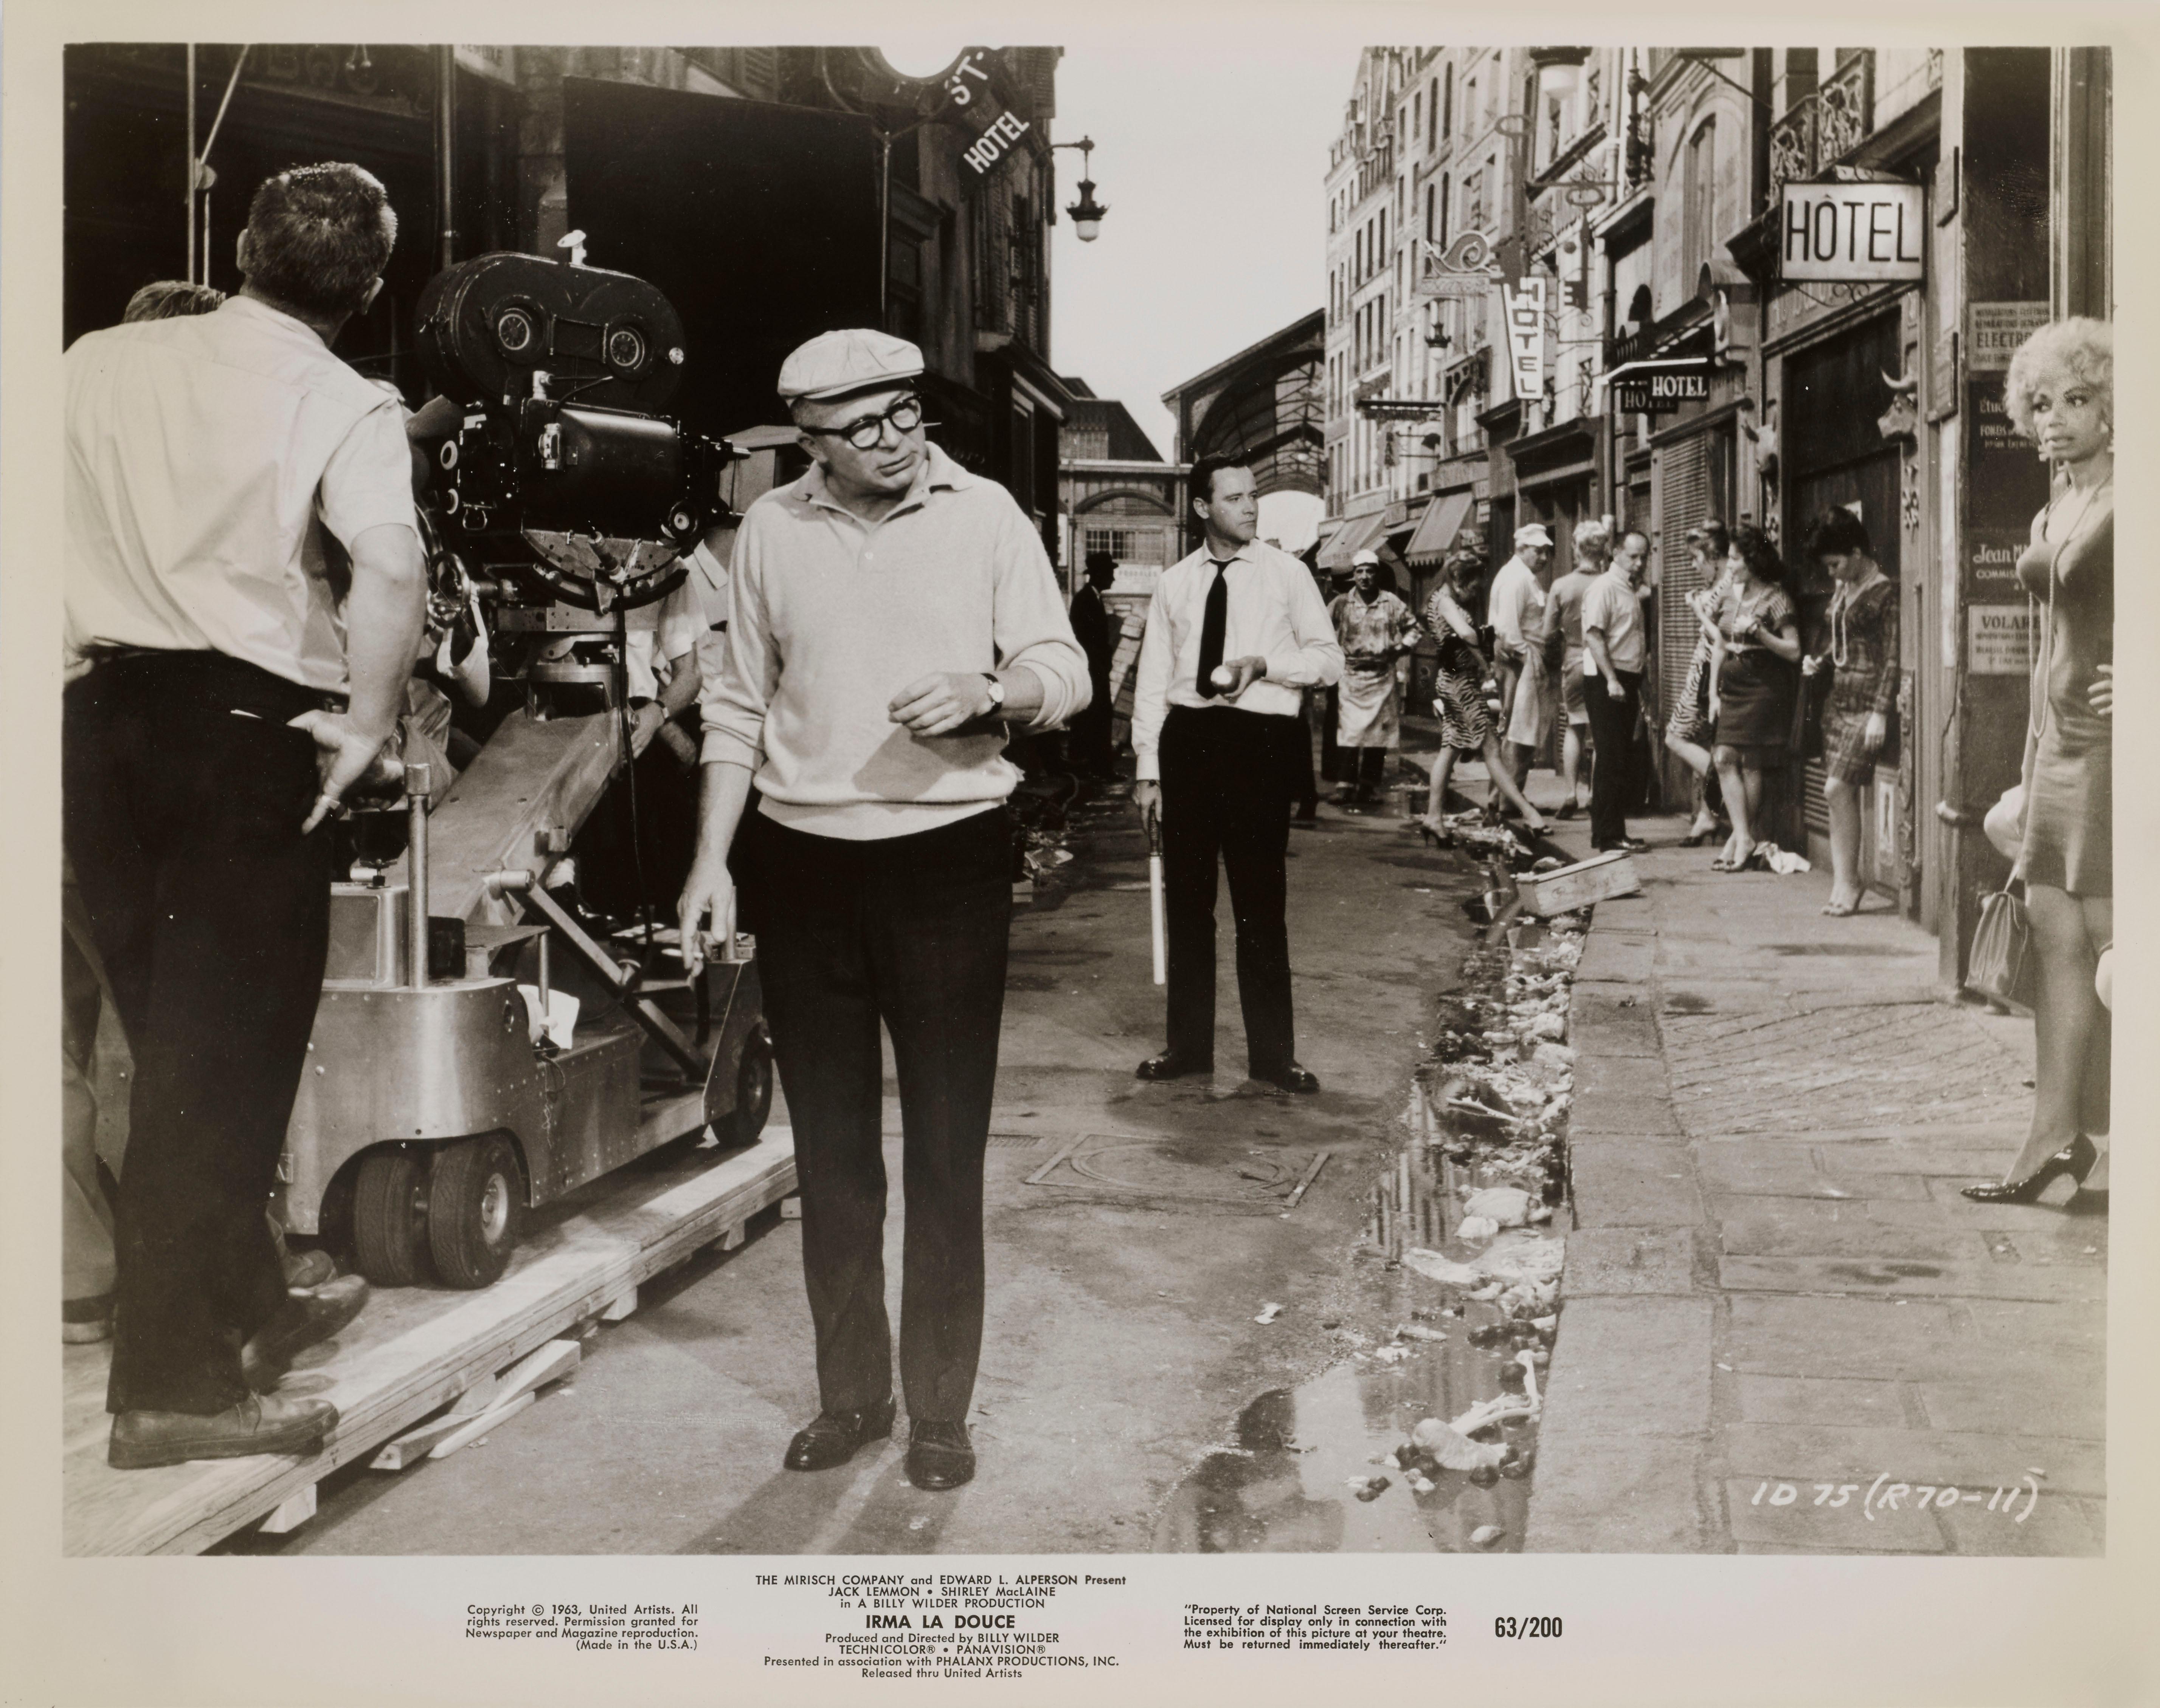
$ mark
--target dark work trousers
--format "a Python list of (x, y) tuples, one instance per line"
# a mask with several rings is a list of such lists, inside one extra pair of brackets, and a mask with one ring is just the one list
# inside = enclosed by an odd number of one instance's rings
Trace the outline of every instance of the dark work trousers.
[(793, 1131), (802, 1199), (804, 1273), (815, 1333), (821, 1407), (832, 1411), (859, 1410), (882, 1401), (892, 1390), (892, 1345), (885, 1302), (883, 1231), (888, 1190), (881, 1134), (881, 1020), (892, 1041), (901, 1112), (906, 1225), (899, 1358), (902, 1389), (911, 1419), (964, 1421), (976, 1377), (984, 1314), (983, 1170), (997, 1064), (1011, 902), (1010, 815), (999, 806), (927, 831), (875, 841), (848, 841), (783, 827), (760, 813), (747, 814), (733, 857), (741, 878), (746, 926), (756, 934), (766, 1007)]
[(1165, 719), (1160, 744), (1161, 830), (1167, 934), (1167, 1048), (1172, 1055), (1212, 1061), (1214, 1052), (1217, 862), (1227, 873), (1235, 924), (1236, 960), (1249, 1070), (1255, 1077), (1280, 1072), (1295, 1058), (1291, 986), (1285, 917), (1288, 812), (1295, 758), (1288, 743), (1304, 736), (1300, 720), (1232, 709), (1171, 708)]
[(1584, 697), (1595, 748), (1591, 814), (1592, 848), (1607, 849), (1625, 840), (1624, 800), (1631, 767), (1633, 732), (1638, 717), (1642, 678), (1640, 672), (1616, 671), (1623, 690), (1617, 696), (1612, 694), (1602, 673), (1584, 678)]
[(134, 1062), (128, 1141), (116, 1218), (117, 1277), (108, 1408), (216, 1414), (245, 1398), (239, 1346), (285, 1299), (285, 1283), (265, 1213), (318, 1003), (327, 949), (332, 838), (325, 828), (304, 837), (299, 829), (319, 786), (314, 740), (286, 720), (325, 703), (318, 693), (221, 654), (179, 652), (125, 655), (99, 665), (65, 689), (63, 730), (64, 840)]

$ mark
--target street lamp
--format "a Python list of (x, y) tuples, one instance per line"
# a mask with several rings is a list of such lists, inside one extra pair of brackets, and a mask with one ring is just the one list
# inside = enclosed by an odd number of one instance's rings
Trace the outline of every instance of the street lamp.
[(1052, 149), (1076, 148), (1083, 153), (1083, 176), (1078, 184), (1078, 199), (1066, 209), (1073, 223), (1076, 235), (1082, 242), (1093, 242), (1099, 235), (1101, 223), (1108, 211), (1107, 207), (1096, 202), (1094, 196), (1095, 184), (1086, 175), (1090, 168), (1093, 144), (1092, 139), (1085, 137), (1077, 142), (1052, 144)]

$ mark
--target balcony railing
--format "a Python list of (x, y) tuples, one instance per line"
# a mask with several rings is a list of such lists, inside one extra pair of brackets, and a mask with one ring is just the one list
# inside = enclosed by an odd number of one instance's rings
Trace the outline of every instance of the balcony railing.
[(1771, 127), (1769, 140), (1770, 196), (1774, 199), (1786, 183), (1808, 181), (1853, 151), (1871, 132), (1872, 127), (1874, 54), (1864, 49), (1848, 59), (1813, 92), (1802, 99)]

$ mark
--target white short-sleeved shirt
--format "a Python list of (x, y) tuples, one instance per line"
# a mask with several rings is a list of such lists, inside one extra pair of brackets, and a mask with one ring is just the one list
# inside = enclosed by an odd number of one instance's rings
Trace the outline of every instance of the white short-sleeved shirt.
[[(699, 596), (688, 578), (658, 603), (652, 627), (633, 627), (627, 637), (627, 690), (631, 699), (658, 698), (661, 690), (658, 667), (697, 650), (706, 626)], [(633, 624), (641, 613), (631, 613)]]
[(324, 530), (346, 548), (373, 525), (416, 526), (410, 459), (399, 403), (333, 354), (313, 329), (250, 298), (235, 297), (210, 314), (118, 326), (81, 336), (65, 355), (65, 660), (72, 673), (93, 646), (221, 651), (323, 692), (344, 692), (348, 684), (341, 604), (347, 578), (325, 559)]

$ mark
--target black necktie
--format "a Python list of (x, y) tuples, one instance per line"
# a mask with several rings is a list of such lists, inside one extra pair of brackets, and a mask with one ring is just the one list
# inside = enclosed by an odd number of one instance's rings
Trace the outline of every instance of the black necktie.
[(1229, 560), (1212, 560), (1216, 572), (1205, 600), (1195, 686), (1203, 698), (1216, 697), (1222, 691), (1213, 681), (1214, 671), (1223, 663), (1227, 623), (1227, 566)]

